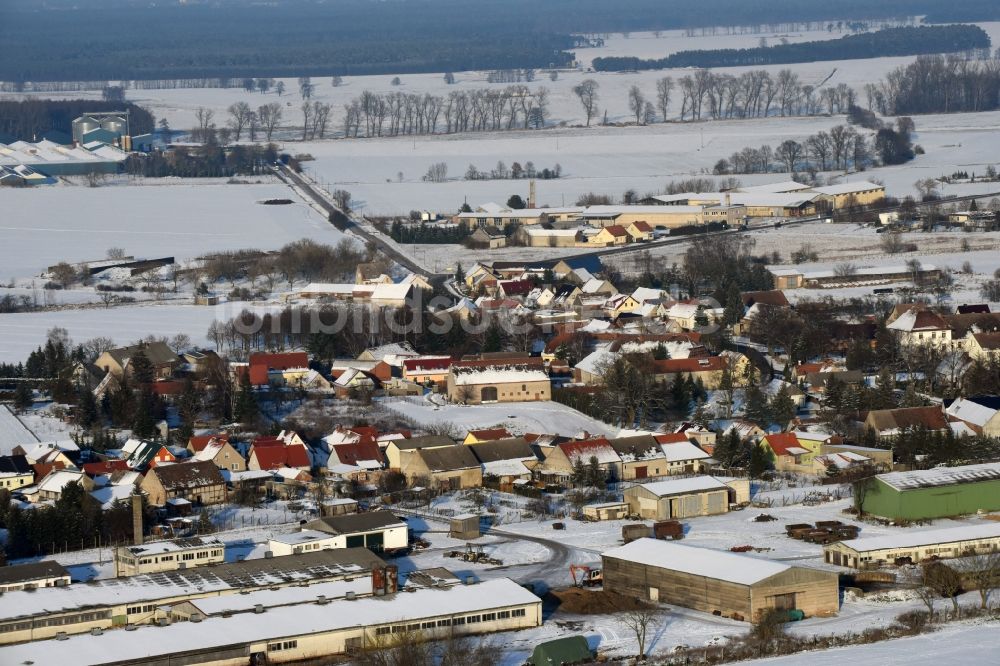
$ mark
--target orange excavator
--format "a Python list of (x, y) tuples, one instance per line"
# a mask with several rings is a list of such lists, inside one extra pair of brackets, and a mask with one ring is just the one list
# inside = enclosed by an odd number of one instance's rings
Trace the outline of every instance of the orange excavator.
[(601, 568), (572, 564), (569, 568), (573, 582), (575, 587), (590, 587), (601, 586), (603, 583), (603, 576)]

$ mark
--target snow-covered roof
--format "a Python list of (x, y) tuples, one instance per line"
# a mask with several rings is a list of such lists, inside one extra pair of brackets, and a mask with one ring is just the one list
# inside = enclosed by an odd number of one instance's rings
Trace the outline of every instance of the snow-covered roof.
[(99, 637), (86, 634), (71, 636), (66, 640), (36, 642), (4, 647), (4, 661), (14, 664), (30, 661), (37, 666), (102, 663), (109, 661), (143, 661), (158, 656), (218, 647), (221, 637), (228, 644), (246, 644), (293, 636), (302, 636), (362, 626), (370, 627), (418, 620), (422, 618), (471, 613), (539, 603), (538, 597), (510, 579), (501, 578), (470, 585), (422, 588), (412, 592), (401, 592), (391, 598), (377, 597), (336, 601), (322, 609), (295, 605), (269, 609), (266, 613), (243, 613), (230, 618), (212, 617), (197, 623), (181, 622), (165, 627), (143, 626), (135, 631), (108, 631)]
[(861, 538), (843, 541), (843, 545), (860, 552), (941, 544), (996, 538), (1000, 537), (1000, 522), (989, 522), (988, 523), (918, 531), (909, 530), (889, 535)]
[(67, 484), (74, 482), (80, 482), (85, 476), (82, 471), (70, 470), (55, 470), (45, 477), (38, 486), (40, 491), (61, 493)]
[(132, 554), (138, 556), (144, 556), (174, 553), (211, 547), (225, 548), (225, 543), (217, 537), (205, 536), (207, 537), (194, 537), (171, 540), (149, 542), (139, 545), (125, 547)]
[(315, 602), (321, 595), (328, 600), (344, 599), (350, 591), (358, 597), (372, 594), (372, 582), (369, 574), (348, 580), (331, 581), (303, 586), (292, 586), (254, 591), (247, 594), (224, 595), (196, 599), (189, 602), (206, 616), (210, 617), (232, 612), (234, 613), (252, 611), (258, 603), (267, 608), (273, 608)]
[(657, 300), (663, 297), (664, 292), (662, 290), (645, 287), (637, 287), (631, 296), (637, 301), (642, 302), (649, 300)]
[(485, 462), (481, 464), (483, 475), (491, 475), (500, 477), (509, 476), (520, 476), (531, 475), (531, 471), (519, 460), (498, 460)]
[(840, 195), (884, 189), (884, 186), (866, 181), (855, 181), (844, 183), (813, 188), (813, 191), (826, 195)]
[(668, 462), (706, 459), (710, 457), (708, 453), (689, 441), (663, 444), (662, 443), (661, 448), (665, 457)]
[(642, 484), (642, 488), (660, 497), (679, 494), (722, 489), (727, 488), (726, 484), (710, 476), (697, 476), (688, 478), (672, 479)]
[(900, 491), (920, 488), (944, 486), (957, 484), (1000, 479), (1000, 463), (987, 463), (982, 464), (945, 468), (936, 468), (928, 470), (917, 470), (902, 472), (894, 472), (878, 475), (876, 478), (893, 488)]
[(103, 510), (108, 510), (118, 501), (124, 502), (129, 500), (134, 490), (133, 486), (127, 485), (109, 485), (96, 489), (90, 493), (93, 498), (101, 504)]
[(791, 180), (752, 186), (740, 187), (740, 191), (748, 193), (753, 192), (784, 193), (811, 190), (811, 186)]
[(603, 552), (603, 556), (676, 571), (693, 575), (745, 585), (751, 585), (792, 569), (789, 565), (746, 555), (678, 544), (649, 538), (642, 538), (620, 547)]
[(669, 308), (667, 312), (667, 317), (672, 318), (691, 318), (696, 316), (699, 306), (696, 304), (680, 303), (676, 303)]
[(402, 283), (398, 284), (376, 284), (371, 296), (371, 300), (402, 300), (408, 297), (412, 289), (412, 283)]
[(496, 366), (476, 367), (453, 367), (454, 383), (458, 386), (507, 383), (521, 383), (545, 381), (550, 380), (544, 371), (539, 368), (503, 365)]
[(329, 540), (335, 536), (328, 533), (322, 532), (315, 530), (305, 530), (271, 536), (270, 540), (279, 543), (293, 546), (321, 540)]
[(592, 278), (582, 285), (581, 290), (584, 293), (590, 294), (597, 293), (606, 284), (605, 280), (597, 278)]
[(681, 205), (666, 207), (659, 205), (596, 205), (587, 207), (580, 215), (585, 218), (596, 217), (596, 218), (615, 217), (625, 214), (654, 215), (665, 215), (673, 213), (698, 213), (702, 211), (702, 206), (685, 206)]
[(353, 284), (327, 283), (319, 283), (313, 282), (308, 284), (303, 288), (299, 290), (299, 293), (318, 293), (316, 294), (347, 295), (352, 294), (356, 286)]
[(592, 352), (578, 362), (575, 366), (576, 369), (589, 374), (598, 375), (602, 374), (606, 367), (610, 365), (620, 355), (605, 348), (600, 348)]
[(958, 398), (947, 407), (946, 413), (950, 416), (979, 427), (983, 426), (987, 423), (997, 414), (997, 410), (988, 406), (977, 403), (973, 400), (962, 398)]

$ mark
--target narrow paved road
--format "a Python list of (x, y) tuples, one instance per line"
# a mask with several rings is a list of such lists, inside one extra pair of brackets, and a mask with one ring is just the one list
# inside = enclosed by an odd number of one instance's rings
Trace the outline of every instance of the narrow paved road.
[(349, 211), (343, 211), (305, 175), (297, 173), (286, 166), (280, 164), (276, 169), (276, 175), (287, 183), (296, 186), (306, 195), (329, 214), (341, 216), (347, 220), (347, 232), (361, 237), (364, 241), (376, 244), (383, 253), (411, 272), (431, 277), (436, 277), (440, 275), (427, 270), (389, 244), (378, 234), (373, 233), (357, 222)]

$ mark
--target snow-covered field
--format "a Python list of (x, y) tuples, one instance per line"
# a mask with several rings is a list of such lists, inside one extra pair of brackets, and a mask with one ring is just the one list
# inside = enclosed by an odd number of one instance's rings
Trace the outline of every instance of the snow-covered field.
[(205, 306), (163, 304), (124, 306), (111, 309), (99, 308), (7, 314), (0, 315), (0, 362), (24, 362), (32, 350), (45, 343), (47, 331), (55, 327), (64, 327), (77, 345), (95, 337), (109, 337), (117, 344), (131, 344), (150, 335), (168, 338), (181, 333), (187, 334), (196, 346), (212, 347), (206, 336), (207, 331), (214, 318), (226, 322), (244, 309), (260, 312), (267, 308), (255, 307), (242, 302), (211, 307)]
[[(249, 248), (276, 249), (286, 243), (304, 238), (334, 245), (344, 236), (281, 183), (244, 185), (202, 184), (192, 180), (177, 186), (157, 186), (148, 179), (143, 184), (99, 187), (65, 186), (22, 189), (9, 188), (3, 193), (0, 220), (0, 276), (13, 278), (36, 275), (60, 261), (77, 262), (102, 260), (109, 247), (119, 247), (138, 258), (172, 256), (181, 261), (215, 251)], [(293, 205), (260, 205), (259, 201), (275, 198), (293, 199)]]
[(514, 434), (533, 433), (555, 433), (569, 436), (584, 431), (597, 435), (613, 436), (618, 429), (591, 418), (571, 408), (556, 402), (533, 402), (474, 405), (439, 404), (424, 398), (383, 398), (378, 401), (380, 406), (413, 421), (418, 426), (429, 427), (447, 423), (461, 437), (470, 429), (494, 427), (505, 427)]
[(33, 443), (39, 441), (18, 416), (14, 414), (8, 406), (0, 404), (0, 455), (11, 455), (12, 449), (20, 445)]

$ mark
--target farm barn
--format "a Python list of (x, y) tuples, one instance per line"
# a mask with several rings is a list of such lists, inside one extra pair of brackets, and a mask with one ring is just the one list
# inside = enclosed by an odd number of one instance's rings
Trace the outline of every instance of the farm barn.
[(1000, 550), (1000, 523), (986, 523), (952, 528), (937, 529), (856, 539), (833, 543), (824, 546), (824, 558), (827, 563), (858, 568), (875, 567), (900, 560), (908, 560), (915, 563), (932, 557), (945, 558), (959, 557), (968, 554), (982, 554)]
[(838, 574), (831, 572), (821, 571), (733, 553), (682, 545), (676, 543), (645, 538), (605, 552), (602, 556), (605, 589), (634, 597), (682, 606), (709, 613), (718, 612), (724, 616), (740, 620), (754, 621), (769, 609), (800, 610), (807, 616), (835, 614), (839, 609)]
[(980, 510), (990, 511), (1000, 509), (1000, 462), (945, 468), (888, 473), (875, 476), (862, 490), (861, 505), (865, 513), (894, 520), (914, 521), (976, 513)]
[(626, 489), (623, 493), (624, 501), (628, 503), (630, 515), (638, 515), (645, 519), (664, 520), (727, 513), (731, 504), (749, 501), (749, 482), (745, 479), (728, 479), (724, 481), (710, 476), (700, 476), (681, 479), (662, 481), (638, 485)]

